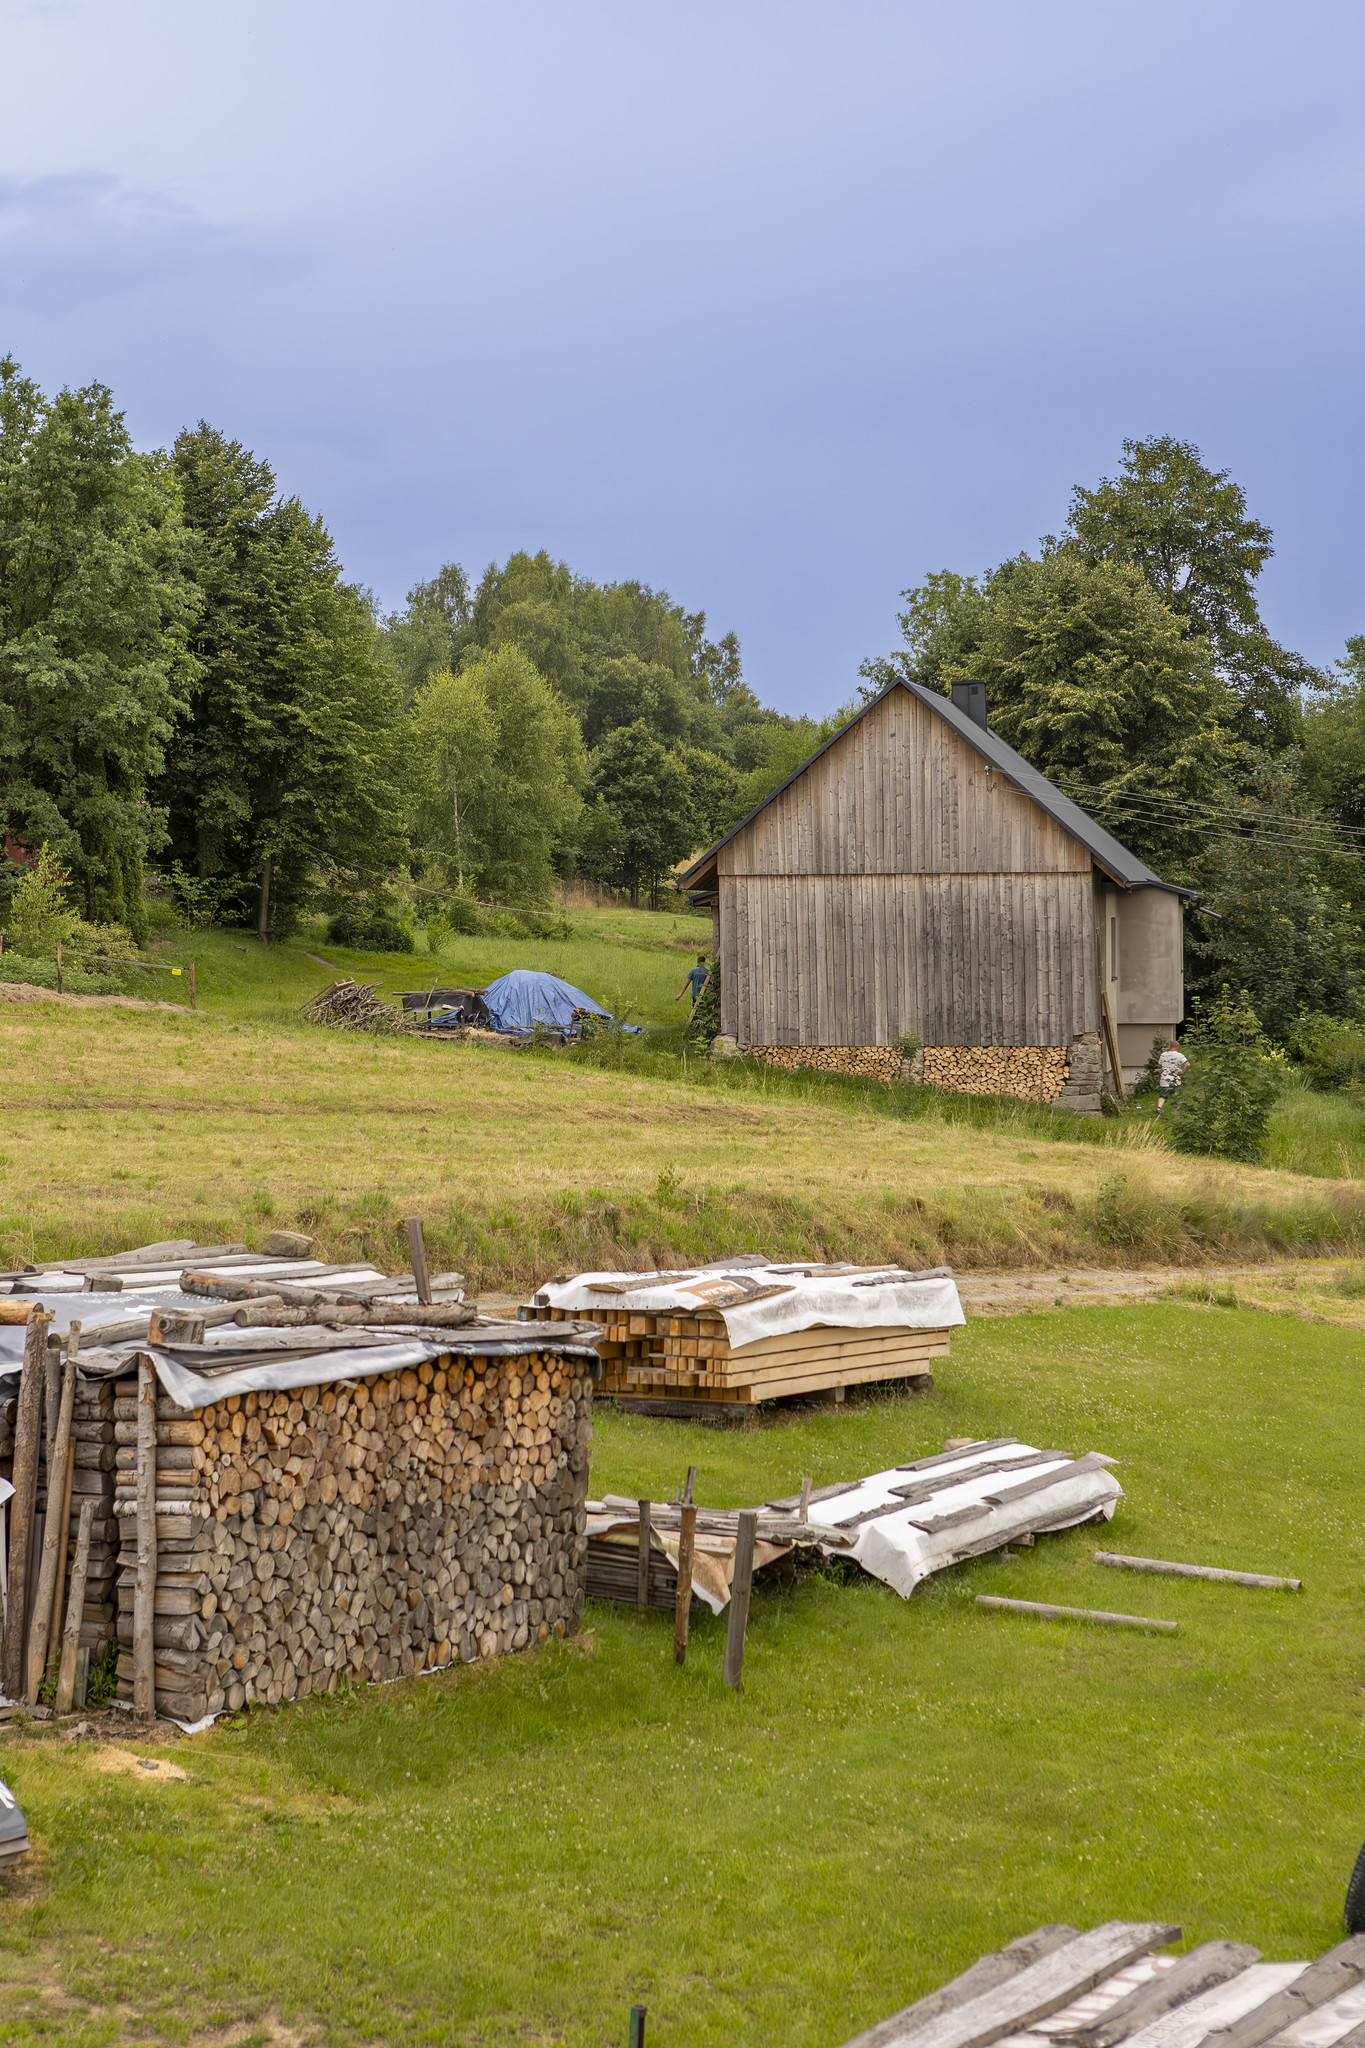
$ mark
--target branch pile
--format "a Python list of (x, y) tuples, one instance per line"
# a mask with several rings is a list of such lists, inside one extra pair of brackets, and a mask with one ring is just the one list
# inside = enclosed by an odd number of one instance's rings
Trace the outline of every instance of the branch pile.
[(388, 1003), (378, 996), (378, 984), (360, 984), (349, 976), (336, 982), (313, 998), (304, 1008), (304, 1015), (310, 1021), (348, 1030), (362, 1030), (377, 1033), (398, 1033), (414, 1029), (413, 1019), (399, 1007)]

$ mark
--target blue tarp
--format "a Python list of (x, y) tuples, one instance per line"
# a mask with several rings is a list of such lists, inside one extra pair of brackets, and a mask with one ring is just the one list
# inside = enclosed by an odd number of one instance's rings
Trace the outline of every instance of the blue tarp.
[(585, 1011), (593, 1015), (610, 1019), (611, 1014), (587, 995), (551, 973), (526, 969), (513, 970), (492, 983), (482, 992), (495, 1029), (505, 1032), (530, 1032), (539, 1024), (556, 1031), (571, 1032), (577, 1029), (574, 1011)]

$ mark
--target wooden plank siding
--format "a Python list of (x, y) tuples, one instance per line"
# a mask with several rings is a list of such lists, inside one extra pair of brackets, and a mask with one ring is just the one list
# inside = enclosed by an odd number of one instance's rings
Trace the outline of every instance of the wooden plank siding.
[(722, 1029), (744, 1045), (885, 1045), (912, 1029), (929, 1045), (1060, 1045), (1095, 1027), (1099, 1008), (1091, 853), (909, 694), (897, 692), (852, 728), (720, 851), (716, 870), (720, 897)]

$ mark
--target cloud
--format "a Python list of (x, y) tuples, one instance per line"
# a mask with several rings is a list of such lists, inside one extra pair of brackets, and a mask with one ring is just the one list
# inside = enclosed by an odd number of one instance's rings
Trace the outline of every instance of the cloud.
[(0, 310), (12, 315), (59, 317), (101, 303), (159, 290), (169, 282), (181, 287), (211, 282), (216, 290), (235, 276), (258, 283), (298, 275), (298, 258), (267, 238), (211, 220), (172, 196), (133, 186), (113, 174), (91, 169), (30, 178), (0, 177)]

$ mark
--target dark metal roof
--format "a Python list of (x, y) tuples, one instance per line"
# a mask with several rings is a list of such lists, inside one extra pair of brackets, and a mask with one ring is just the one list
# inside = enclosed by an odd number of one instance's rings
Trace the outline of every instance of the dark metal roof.
[(1152, 885), (1188, 897), (1197, 892), (1166, 882), (989, 728), (981, 727), (945, 697), (918, 684), (898, 679), (874, 698), (717, 843), (705, 852), (679, 879), (682, 889), (695, 887), (690, 878), (701, 875), (719, 852), (833, 745), (895, 689), (905, 689), (942, 720), (998, 772), (1019, 789), (1088, 849), (1097, 866), (1125, 889)]

